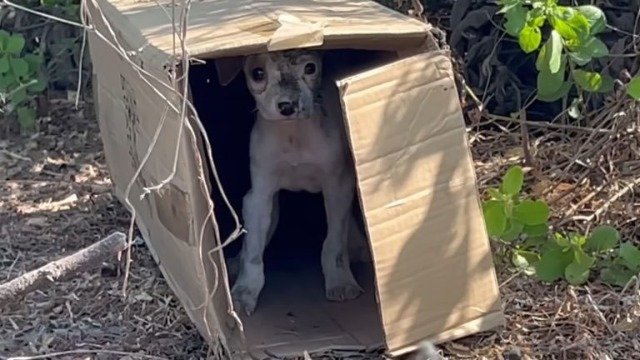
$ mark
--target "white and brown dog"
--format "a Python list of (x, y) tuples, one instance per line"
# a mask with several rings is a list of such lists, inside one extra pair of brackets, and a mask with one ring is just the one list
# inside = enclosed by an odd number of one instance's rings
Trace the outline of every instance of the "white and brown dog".
[(239, 274), (232, 290), (235, 308), (244, 310), (249, 315), (253, 312), (265, 281), (263, 253), (275, 230), (278, 220), (278, 192), (283, 189), (294, 191), (322, 192), (327, 220), (327, 235), (322, 247), (321, 262), (324, 276), (326, 299), (333, 301), (343, 301), (357, 298), (364, 291), (352, 275), (350, 260), (368, 256), (364, 235), (360, 232), (352, 212), (355, 188), (355, 177), (337, 92), (333, 84), (322, 76), (322, 59), (319, 52), (304, 50), (290, 50), (249, 56), (244, 60), (244, 71), (248, 87), (257, 104), (257, 118), (250, 137), (250, 162), (251, 188), (243, 200), (243, 215), (247, 232), (240, 255)]

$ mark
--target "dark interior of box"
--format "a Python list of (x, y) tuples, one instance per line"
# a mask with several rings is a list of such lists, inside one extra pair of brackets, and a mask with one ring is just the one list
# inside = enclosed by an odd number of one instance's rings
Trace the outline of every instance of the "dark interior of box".
[[(257, 348), (268, 348), (272, 352), (288, 353), (334, 346), (374, 346), (384, 341), (375, 296), (373, 264), (369, 263), (352, 264), (353, 273), (366, 292), (359, 299), (342, 303), (335, 303), (325, 300), (319, 253), (327, 231), (322, 194), (280, 191), (280, 218), (274, 237), (265, 252), (265, 285), (254, 314), (248, 318), (241, 315), (249, 344)], [(244, 76), (241, 72), (229, 85), (221, 86), (218, 81), (214, 60), (205, 64), (191, 66), (190, 81), (194, 104), (209, 136), (219, 177), (226, 194), (237, 213), (241, 217), (242, 199), (250, 187), (249, 166), (249, 137), (255, 115), (255, 102), (246, 88)], [(339, 64), (366, 68), (395, 56), (391, 53), (372, 52), (351, 50), (326, 51), (323, 59), (325, 72), (340, 71)], [(235, 228), (231, 214), (225, 206), (220, 193), (214, 190), (212, 196), (222, 239), (226, 238)], [(242, 237), (224, 249), (226, 259), (234, 257), (240, 249)], [(361, 217), (358, 201), (354, 201), (357, 216)], [(232, 276), (230, 284), (236, 280)]]

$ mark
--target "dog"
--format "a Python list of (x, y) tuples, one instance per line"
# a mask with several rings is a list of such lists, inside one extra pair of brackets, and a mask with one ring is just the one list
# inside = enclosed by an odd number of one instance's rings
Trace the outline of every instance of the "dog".
[(232, 288), (232, 296), (235, 308), (250, 315), (254, 312), (265, 281), (263, 254), (277, 226), (279, 213), (278, 194), (279, 190), (322, 192), (327, 222), (327, 234), (322, 247), (321, 260), (326, 298), (331, 301), (347, 301), (359, 297), (364, 291), (355, 279), (350, 266), (351, 260), (369, 260), (364, 234), (360, 232), (352, 210), (355, 192), (355, 175), (336, 87), (323, 73), (322, 55), (319, 51), (295, 49), (247, 56), (244, 60), (243, 69), (247, 86), (255, 101), (257, 109), (256, 120), (251, 131), (249, 143), (251, 188), (243, 198), (243, 215), (246, 233), (239, 257), (238, 276)]

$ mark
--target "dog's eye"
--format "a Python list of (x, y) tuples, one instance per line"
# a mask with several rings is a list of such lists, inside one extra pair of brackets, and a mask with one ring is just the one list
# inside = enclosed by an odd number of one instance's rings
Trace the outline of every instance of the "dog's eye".
[(316, 65), (313, 63), (308, 63), (305, 65), (304, 72), (307, 75), (311, 75), (315, 73), (316, 71)]
[(265, 74), (264, 70), (261, 68), (254, 68), (252, 72), (252, 79), (257, 82), (262, 81), (264, 80)]

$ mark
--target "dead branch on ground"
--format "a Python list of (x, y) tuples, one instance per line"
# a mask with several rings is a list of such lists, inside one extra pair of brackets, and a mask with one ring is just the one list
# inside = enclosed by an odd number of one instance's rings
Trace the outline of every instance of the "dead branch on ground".
[(32, 292), (38, 289), (42, 289), (58, 281), (63, 281), (83, 272), (100, 265), (105, 260), (124, 250), (126, 246), (126, 235), (121, 232), (114, 232), (105, 238), (75, 253), (55, 261), (53, 261), (37, 269), (22, 275), (4, 284), (0, 285), (0, 305), (4, 305), (22, 298), (27, 294)]

